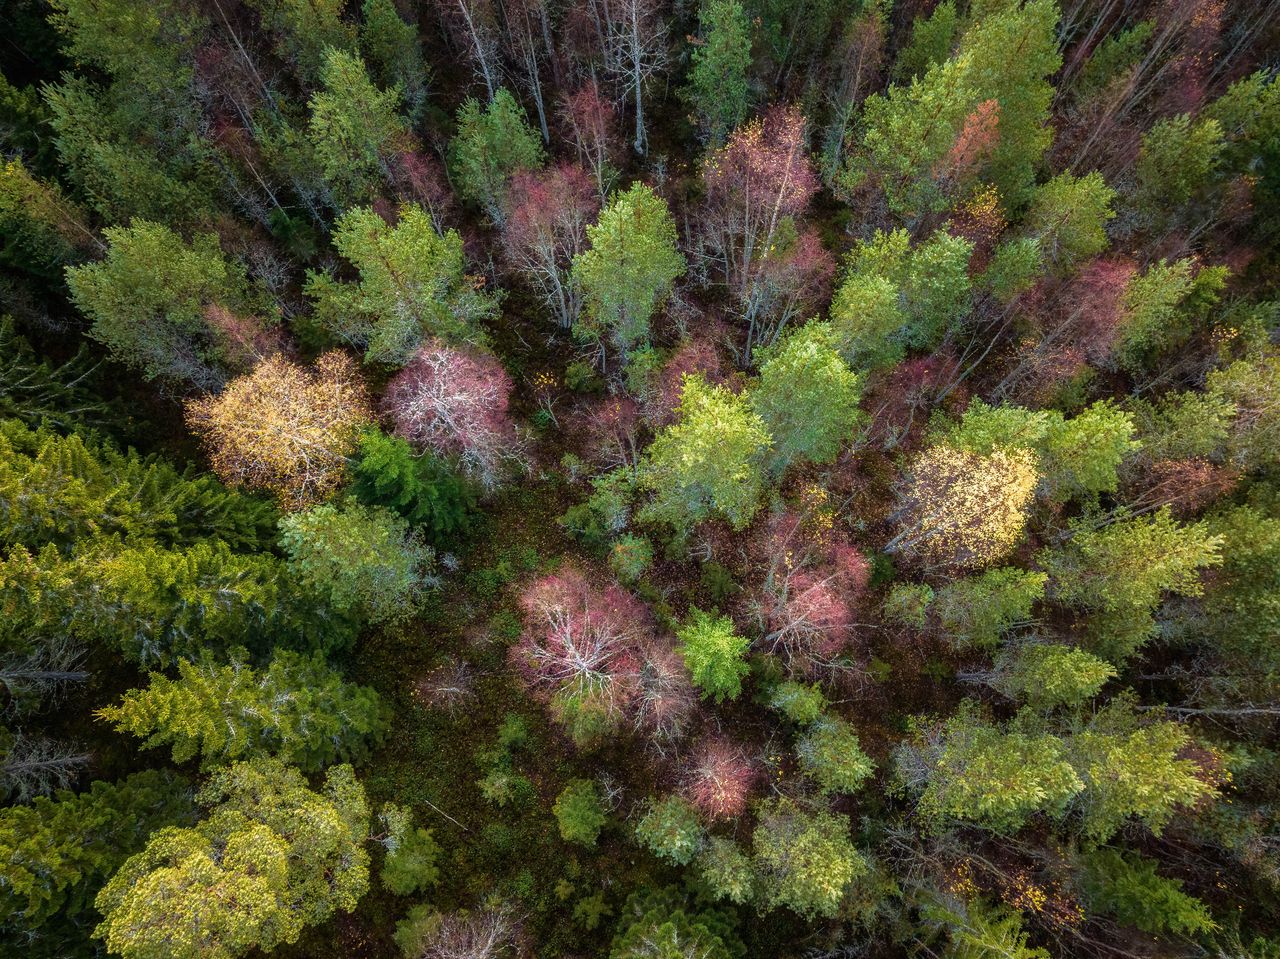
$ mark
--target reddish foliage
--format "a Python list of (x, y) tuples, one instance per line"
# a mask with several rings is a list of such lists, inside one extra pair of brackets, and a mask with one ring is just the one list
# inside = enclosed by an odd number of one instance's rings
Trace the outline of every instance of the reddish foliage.
[(856, 605), (869, 580), (870, 563), (828, 522), (814, 524), (813, 519), (788, 512), (776, 516), (770, 523), (764, 543), (769, 569), (755, 600), (764, 633), (763, 646), (783, 657), (789, 667), (806, 673), (831, 664), (851, 648)]
[(1199, 109), (1206, 99), (1208, 81), (1222, 33), (1225, 0), (1168, 0), (1157, 17), (1160, 24), (1178, 24), (1179, 51), (1169, 65), (1170, 77), (1162, 86), (1163, 92), (1158, 108), (1160, 113), (1192, 113)]
[(751, 759), (744, 748), (723, 738), (713, 738), (703, 742), (694, 754), (683, 777), (682, 794), (710, 820), (737, 818), (744, 813), (761, 773), (760, 766)]
[(639, 458), (642, 423), (640, 407), (636, 400), (624, 394), (605, 397), (589, 406), (581, 415), (580, 428), (575, 432), (584, 438), (584, 456), (590, 462), (606, 471), (621, 466), (633, 466)]
[(248, 370), (267, 357), (288, 352), (288, 341), (278, 327), (267, 328), (258, 317), (238, 315), (216, 303), (210, 303), (204, 307), (203, 313), (205, 321), (216, 333), (229, 364), (233, 369)]
[(641, 650), (647, 628), (646, 608), (617, 584), (596, 588), (577, 569), (569, 568), (528, 585), (520, 600), (527, 627), (508, 655), (513, 665), (530, 687), (556, 700), (566, 697), (594, 705), (616, 722), (634, 704), (643, 660)]
[(440, 455), (456, 459), (465, 473), (490, 488), (496, 485), (509, 461), (520, 456), (518, 439), (508, 407), (513, 383), (497, 358), (474, 347), (450, 347), (434, 340), (423, 346), (388, 385), (383, 406), (394, 423), (395, 433), (421, 449), (429, 448)]
[(427, 155), (414, 150), (403, 150), (391, 156), (390, 165), (393, 186), (400, 200), (416, 202), (428, 212), (437, 231), (443, 232), (454, 211), (453, 195), (446, 182), (443, 170), (439, 163)]
[[(954, 383), (960, 372), (959, 364), (952, 355), (937, 353), (929, 356), (902, 361), (879, 380), (869, 401), (869, 408), (874, 411), (871, 439), (887, 447), (899, 446), (912, 432), (925, 426), (931, 409), (937, 401), (940, 391)], [(966, 395), (958, 389), (949, 395), (962, 403)]]
[(1239, 471), (1229, 466), (1216, 464), (1202, 458), (1172, 460), (1156, 460), (1135, 471), (1128, 484), (1131, 506), (1142, 509), (1152, 509), (1167, 505), (1176, 515), (1187, 517), (1195, 514), (1233, 489), (1239, 479)]
[(970, 181), (990, 157), (998, 145), (1000, 137), (999, 122), (999, 100), (990, 99), (981, 103), (967, 117), (951, 148), (941, 161), (934, 173), (936, 177), (954, 188)]
[(592, 78), (576, 92), (563, 98), (560, 112), (576, 150), (580, 164), (589, 171), (595, 180), (597, 190), (601, 195), (605, 192), (608, 180), (608, 171), (620, 150), (617, 129), (617, 112), (613, 104), (602, 95), (596, 82)]
[(507, 216), (502, 233), (503, 248), (509, 261), (533, 285), (565, 328), (575, 323), (580, 307), (580, 295), (570, 277), (573, 258), (586, 248), (586, 227), (594, 220), (599, 204), (591, 179), (581, 167), (573, 164), (563, 164), (541, 171), (522, 171), (513, 178), (508, 195)]
[(736, 212), (748, 228), (763, 225), (762, 220), (778, 216), (797, 216), (804, 212), (819, 186), (818, 177), (807, 157), (806, 119), (796, 107), (774, 106), (760, 120), (751, 122), (734, 131), (725, 147), (708, 156), (703, 168), (703, 178), (709, 204), (714, 210)]
[(724, 365), (719, 351), (712, 340), (704, 336), (683, 340), (662, 368), (655, 392), (646, 404), (646, 416), (656, 425), (664, 425), (674, 420), (680, 401), (684, 379), (687, 374), (701, 373), (709, 383), (718, 384), (725, 382)]

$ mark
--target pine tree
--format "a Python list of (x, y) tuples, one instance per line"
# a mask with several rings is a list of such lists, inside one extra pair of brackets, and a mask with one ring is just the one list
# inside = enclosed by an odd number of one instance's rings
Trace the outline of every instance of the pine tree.
[(545, 158), (541, 139), (528, 123), (523, 109), (509, 91), (502, 87), (485, 107), (475, 99), (468, 99), (459, 109), (457, 120), (458, 131), (449, 148), (449, 166), (461, 198), (479, 206), (495, 224), (504, 224), (507, 193), (512, 177), (519, 172), (533, 170), (542, 166)]

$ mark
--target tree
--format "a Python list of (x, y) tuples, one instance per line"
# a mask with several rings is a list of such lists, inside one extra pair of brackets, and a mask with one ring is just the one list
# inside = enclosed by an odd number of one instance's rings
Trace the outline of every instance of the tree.
[(855, 728), (849, 723), (836, 717), (826, 717), (811, 725), (797, 743), (797, 754), (806, 773), (815, 780), (824, 795), (835, 793), (851, 793), (857, 791), (874, 770), (874, 763), (861, 749)]
[(586, 228), (591, 247), (573, 258), (573, 277), (582, 286), (586, 314), (574, 331), (581, 337), (598, 341), (607, 335), (617, 349), (624, 352), (649, 338), (649, 321), (669, 295), (673, 282), (685, 273), (686, 261), (678, 250), (676, 228), (665, 201), (644, 184), (638, 182), (616, 197), (601, 213), (596, 225)]
[(851, 371), (832, 344), (835, 338), (828, 324), (811, 322), (785, 339), (779, 347), (768, 352), (761, 368), (759, 381), (749, 394), (750, 404), (762, 420), (774, 441), (771, 464), (773, 470), (779, 473), (795, 462), (829, 463), (834, 460), (863, 417), (859, 407), (862, 390), (861, 378)]
[(712, 836), (697, 861), (700, 878), (716, 900), (725, 899), (736, 905), (743, 905), (751, 899), (753, 878), (751, 860), (736, 843), (724, 837)]
[(941, 831), (954, 821), (973, 823), (1003, 834), (1018, 831), (1038, 812), (1060, 819), (1085, 784), (1070, 762), (1067, 746), (1055, 735), (1034, 729), (1003, 731), (983, 721), (971, 701), (966, 701), (955, 715), (941, 723), (918, 723), (914, 739), (900, 748), (894, 763), (897, 782), (918, 795), (917, 811), (930, 829)]
[(1201, 266), (1192, 258), (1185, 258), (1171, 264), (1162, 259), (1131, 280), (1124, 293), (1123, 304), (1125, 310), (1114, 352), (1114, 362), (1127, 371), (1135, 373), (1150, 369), (1162, 358), (1185, 343), (1203, 323), (1209, 311), (1220, 299), (1229, 271), (1221, 266)]
[(943, 0), (928, 16), (918, 15), (911, 24), (911, 40), (899, 53), (894, 64), (894, 73), (899, 80), (908, 82), (922, 75), (930, 68), (945, 61), (950, 55), (956, 38), (958, 21), (956, 7), (952, 0)]
[(735, 129), (724, 148), (710, 151), (701, 166), (706, 199), (698, 230), (707, 255), (741, 308), (748, 325), (747, 359), (757, 344), (770, 345), (802, 308), (810, 303), (812, 290), (830, 277), (831, 261), (811, 233), (799, 231), (795, 222), (804, 213), (819, 185), (807, 152), (806, 118), (797, 108), (774, 107), (762, 118)]
[(472, 61), (476, 72), (485, 84), (487, 100), (494, 101), (500, 80), (499, 45), (499, 31), (497, 12), (490, 0), (437, 0), (435, 6), (453, 46), (463, 48)]
[(1025, 450), (995, 451), (988, 456), (979, 456), (945, 445), (936, 445), (919, 454), (912, 464), (908, 480), (899, 491), (899, 532), (885, 549), (920, 557), (925, 563), (969, 569), (990, 564), (1008, 554), (1022, 535), (1037, 479), (1033, 456)]
[(385, 855), (379, 877), (383, 885), (394, 894), (407, 895), (423, 890), (438, 882), (440, 869), (436, 866), (442, 852), (430, 829), (415, 826), (412, 813), (395, 803), (386, 803), (379, 814), (379, 819), (386, 829), (384, 835), (376, 840), (384, 847)]
[(733, 923), (715, 913), (693, 912), (680, 894), (673, 887), (661, 890), (641, 890), (630, 895), (621, 912), (616, 933), (608, 954), (609, 959), (731, 959), (741, 947), (733, 933)]
[(343, 0), (310, 0), (306, 3), (295, 0), (250, 0), (250, 5), (258, 9), (264, 26), (275, 35), (274, 51), (281, 60), (292, 65), (296, 74), (307, 86), (313, 86), (317, 77), (323, 78), (328, 62), (330, 49), (347, 54), (355, 54), (356, 31), (341, 19)]
[(509, 185), (515, 174), (540, 168), (544, 161), (542, 144), (536, 132), (529, 127), (523, 109), (504, 87), (498, 90), (485, 108), (475, 99), (468, 99), (459, 109), (457, 120), (458, 131), (449, 148), (449, 166), (460, 197), (479, 206), (495, 224), (503, 225)]
[(59, 916), (66, 921), (83, 913), (102, 883), (129, 857), (142, 849), (152, 831), (183, 822), (190, 817), (191, 803), (185, 782), (169, 773), (150, 769), (115, 783), (97, 781), (81, 793), (60, 792), (51, 798), (39, 797), (30, 805), (13, 805), (0, 810), (0, 872), (5, 892), (0, 897), (0, 924), (18, 926), (30, 933)]
[(359, 34), (360, 44), (368, 61), (372, 64), (378, 82), (385, 88), (398, 87), (411, 116), (416, 116), (423, 108), (427, 93), (427, 68), (423, 58), (416, 25), (403, 20), (393, 0), (364, 0)]
[(1066, 271), (1107, 249), (1106, 225), (1115, 215), (1112, 206), (1115, 194), (1106, 184), (1101, 174), (1096, 171), (1077, 178), (1066, 172), (1061, 173), (1034, 191), (1024, 222), (1026, 230), (1037, 239), (1039, 251), (1050, 261)]
[(363, 505), (386, 507), (401, 516), (429, 542), (439, 547), (451, 541), (469, 527), (475, 507), (475, 496), (471, 486), (432, 451), (416, 453), (404, 439), (387, 435), (378, 430), (368, 430), (360, 441), (359, 459), (353, 469), (352, 493)]
[(1280, 394), (1280, 355), (1268, 352), (1251, 358), (1238, 360), (1226, 367), (1209, 373), (1206, 384), (1208, 393), (1234, 404), (1236, 411), (1227, 445), (1230, 459), (1247, 469), (1266, 471), (1276, 460), (1276, 453), (1280, 448), (1280, 416), (1277, 412), (1275, 397)]
[(402, 946), (406, 955), (422, 959), (495, 959), (508, 955), (516, 933), (511, 917), (498, 910), (463, 911), (442, 914), (433, 912), (429, 906), (423, 905), (410, 910), (410, 919), (398, 924), (396, 939)]
[(1194, 122), (1188, 114), (1181, 115), (1157, 121), (1144, 135), (1135, 167), (1142, 204), (1154, 210), (1162, 212), (1186, 203), (1199, 191), (1205, 187), (1219, 164), (1225, 145), (1222, 127), (1214, 117), (1201, 117)]
[(1085, 862), (1083, 877), (1084, 891), (1091, 909), (1115, 917), (1118, 921), (1152, 935), (1167, 934), (1190, 936), (1214, 932), (1219, 928), (1205, 904), (1182, 890), (1183, 882), (1158, 875), (1155, 862), (1137, 854), (1127, 854), (1115, 849), (1100, 849), (1089, 854)]
[(748, 17), (741, 3), (736, 0), (703, 0), (699, 5), (700, 37), (692, 52), (688, 96), (697, 114), (703, 134), (715, 145), (722, 143), (727, 133), (739, 125), (748, 112), (750, 92), (747, 71), (751, 64), (751, 41)]
[(307, 134), (321, 167), (324, 178), (341, 206), (347, 206), (371, 200), (388, 172), (387, 162), (390, 156), (404, 147), (408, 134), (407, 126), (399, 114), (401, 95), (399, 89), (379, 90), (370, 79), (364, 61), (356, 54), (330, 47), (325, 49), (320, 73), (321, 89), (314, 93), (309, 102), (311, 112)]
[(569, 128), (570, 137), (575, 147), (579, 164), (589, 171), (595, 183), (597, 195), (601, 202), (606, 199), (616, 178), (617, 154), (620, 149), (616, 127), (616, 111), (612, 103), (602, 95), (598, 84), (592, 78), (574, 93), (564, 96), (560, 113)]
[(558, 796), (553, 808), (562, 838), (567, 841), (577, 843), (589, 848), (595, 845), (607, 818), (597, 787), (591, 780), (575, 779), (570, 782)]
[(528, 685), (549, 698), (554, 717), (566, 726), (578, 742), (589, 743), (621, 722), (633, 705), (641, 664), (640, 646), (644, 637), (645, 612), (638, 602), (619, 586), (593, 587), (579, 571), (570, 569), (537, 580), (522, 593), (521, 604), (525, 614), (525, 628), (517, 644), (511, 647), (510, 659)]
[(67, 280), (74, 304), (94, 322), (89, 335), (105, 345), (115, 359), (172, 388), (219, 389), (233, 370), (231, 344), (206, 317), (209, 308), (217, 306), (241, 313), (251, 312), (253, 303), (243, 270), (225, 259), (215, 234), (198, 234), (189, 244), (164, 225), (137, 219), (127, 227), (111, 227), (104, 231), (109, 246), (105, 260), (67, 268)]
[(308, 271), (305, 293), (315, 302), (316, 321), (339, 340), (365, 350), (365, 361), (401, 367), (427, 339), (437, 338), (449, 343), (477, 343), (485, 339), (479, 323), (497, 314), (497, 299), (482, 292), (477, 278), (466, 273), (462, 240), (455, 231), (438, 234), (429, 215), (418, 205), (404, 205), (393, 227), (370, 207), (360, 207), (346, 211), (335, 223), (333, 238), (339, 253), (359, 270), (359, 281), (341, 282), (329, 275)]
[(1165, 507), (1153, 516), (1122, 519), (1100, 528), (1075, 523), (1066, 549), (1041, 553), (1040, 563), (1051, 577), (1051, 595), (1062, 603), (1077, 604), (1100, 614), (1092, 640), (1098, 653), (1121, 660), (1139, 649), (1155, 626), (1150, 614), (1167, 591), (1195, 597), (1201, 593), (1200, 569), (1221, 564), (1222, 537), (1211, 535), (1205, 523), (1180, 526)]
[(854, 847), (849, 835), (850, 824), (846, 817), (824, 812), (806, 812), (785, 797), (763, 805), (753, 836), (753, 857), (757, 886), (765, 909), (786, 906), (809, 920), (815, 917), (834, 918), (838, 913), (842, 900), (853, 884), (868, 873), (868, 863)]
[(371, 624), (396, 623), (412, 616), (421, 605), (424, 591), (433, 583), (431, 569), (435, 555), (399, 516), (381, 507), (368, 508), (348, 499), (340, 507), (327, 503), (284, 517), (281, 522), (280, 544), (287, 556), (290, 568), (298, 580), (338, 611), (354, 613)]
[(582, 306), (582, 291), (573, 271), (573, 260), (585, 250), (588, 224), (598, 211), (598, 200), (588, 175), (579, 165), (561, 164), (540, 173), (522, 172), (513, 176), (508, 197), (508, 211), (504, 219), (502, 236), (504, 252), (513, 266), (529, 282), (562, 327), (570, 328), (577, 324)]
[(275, 651), (266, 670), (256, 670), (246, 662), (247, 651), (234, 649), (227, 666), (220, 666), (207, 655), (199, 661), (178, 660), (178, 680), (151, 672), (147, 688), (128, 691), (119, 704), (98, 709), (96, 717), (112, 723), (116, 730), (145, 739), (144, 748), (172, 745), (172, 761), (181, 764), (199, 755), (204, 769), (212, 769), (229, 762), (268, 755), (307, 771), (317, 771), (335, 762), (366, 756), (366, 740), (379, 734), (386, 722), (375, 690), (344, 683), (318, 653), (306, 656), (284, 650)]
[(1050, 959), (1050, 953), (1046, 949), (1028, 946), (1028, 933), (1023, 930), (1022, 913), (1001, 906), (992, 908), (979, 899), (968, 904), (960, 911), (930, 905), (923, 910), (924, 918), (945, 925), (949, 938), (945, 955), (948, 959), (981, 959), (995, 955), (1013, 959)]
[(215, 774), (197, 796), (210, 813), (193, 828), (164, 828), (153, 834), (144, 850), (129, 859), (97, 895), (96, 904), (104, 919), (95, 932), (108, 949), (130, 959), (194, 959), (198, 957), (235, 957), (255, 948), (270, 949), (279, 944), (296, 942), (304, 928), (321, 923), (338, 911), (349, 912), (367, 889), (369, 856), (363, 845), (368, 835), (369, 819), (363, 789), (346, 764), (329, 768), (322, 793), (311, 791), (302, 775), (274, 759), (237, 764)]
[(714, 698), (717, 704), (725, 699), (735, 700), (741, 692), (741, 680), (750, 670), (744, 658), (751, 642), (737, 634), (733, 621), (727, 617), (710, 614), (696, 608), (691, 608), (688, 620), (676, 633), (680, 651), (694, 682), (703, 692), (704, 698)]
[(1079, 705), (1096, 696), (1105, 684), (1118, 674), (1112, 665), (1084, 650), (1054, 643), (1030, 643), (1007, 647), (997, 659), (994, 671), (988, 674), (959, 674), (958, 678), (968, 681), (980, 681), (988, 683), (1005, 695), (1038, 708), (1049, 709), (1059, 706)]
[(1066, 497), (1116, 491), (1118, 483), (1117, 469), (1128, 455), (1141, 448), (1141, 444), (1133, 440), (1134, 426), (1132, 414), (1115, 408), (1107, 400), (1093, 404), (1074, 417), (1054, 421), (1047, 430), (1043, 443), (1042, 472), (1055, 497)]
[(693, 754), (682, 777), (682, 795), (708, 820), (735, 819), (744, 814), (753, 789), (760, 776), (759, 768), (742, 747), (722, 738), (716, 737), (704, 740)]
[(76, 204), (64, 197), (57, 184), (40, 180), (29, 171), (19, 157), (0, 163), (0, 247), (0, 264), (48, 280), (56, 280), (62, 276), (65, 267), (77, 261), (89, 250), (102, 252), (106, 249), (87, 225), (87, 216)]
[(636, 837), (639, 842), (660, 858), (679, 866), (688, 865), (698, 853), (704, 841), (704, 831), (695, 806), (678, 795), (671, 795), (659, 800), (651, 800), (645, 814), (636, 827)]
[(233, 381), (221, 394), (187, 402), (186, 421), (208, 449), (213, 469), (228, 486), (271, 491), (286, 509), (300, 509), (329, 497), (344, 481), (347, 465), (365, 425), (373, 419), (365, 389), (351, 360), (343, 353), (333, 352), (321, 355), (309, 369), (279, 357), (264, 359), (252, 372)]
[(640, 474), (640, 486), (656, 494), (641, 511), (641, 519), (669, 523), (681, 532), (715, 514), (724, 518), (736, 529), (745, 529), (757, 510), (764, 485), (762, 462), (772, 444), (766, 426), (743, 397), (732, 394), (723, 387), (710, 385), (699, 375), (684, 378), (678, 422), (663, 429), (648, 449)]
[(457, 464), (462, 474), (491, 490), (497, 487), (512, 465), (521, 461), (522, 448), (508, 407), (514, 383), (496, 357), (475, 347), (450, 347), (438, 341), (428, 341), (389, 383), (384, 398), (384, 407), (395, 425), (395, 433), (419, 450), (428, 450)]

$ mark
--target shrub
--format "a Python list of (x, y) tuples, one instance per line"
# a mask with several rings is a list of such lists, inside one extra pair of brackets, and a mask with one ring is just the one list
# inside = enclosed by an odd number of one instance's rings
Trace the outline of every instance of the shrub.
[(560, 793), (554, 805), (554, 812), (563, 839), (589, 847), (594, 846), (607, 819), (597, 787), (593, 781), (582, 779), (575, 779)]

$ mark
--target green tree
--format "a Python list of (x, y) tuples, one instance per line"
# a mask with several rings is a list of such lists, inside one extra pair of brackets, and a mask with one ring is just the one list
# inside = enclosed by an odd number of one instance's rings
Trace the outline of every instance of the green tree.
[(1084, 650), (1054, 643), (1033, 643), (1012, 647), (997, 660), (995, 673), (991, 678), (992, 684), (1004, 694), (1039, 708), (1078, 705), (1097, 695), (1105, 683), (1118, 674), (1112, 665)]
[(855, 370), (874, 370), (893, 366), (905, 356), (905, 330), (908, 318), (902, 306), (899, 287), (893, 280), (875, 273), (855, 270), (850, 271), (836, 291), (829, 312), (830, 323), (841, 354)]
[(753, 874), (751, 860), (736, 843), (726, 837), (712, 836), (697, 861), (700, 878), (715, 899), (728, 901), (737, 905), (746, 904), (753, 896)]
[(407, 23), (401, 16), (393, 0), (364, 0), (359, 35), (360, 45), (373, 69), (376, 79), (385, 88), (398, 87), (411, 116), (418, 114), (424, 105), (427, 92), (427, 68), (423, 58), (416, 24)]
[(468, 98), (458, 110), (456, 135), (449, 146), (449, 166), (460, 197), (481, 207), (493, 222), (500, 224), (505, 220), (504, 205), (511, 178), (518, 172), (540, 168), (545, 160), (541, 136), (529, 125), (524, 111), (511, 92), (502, 87), (485, 106), (477, 100)]
[(1037, 240), (1041, 255), (1065, 271), (1104, 251), (1108, 245), (1106, 226), (1115, 215), (1112, 205), (1116, 193), (1105, 183), (1101, 174), (1096, 171), (1078, 178), (1066, 172), (1061, 173), (1035, 190), (1024, 221), (1025, 229)]
[(737, 0), (702, 0), (699, 4), (700, 38), (692, 52), (688, 96), (699, 119), (699, 125), (713, 146), (722, 145), (728, 133), (740, 124), (747, 115), (750, 97), (747, 72), (751, 64), (751, 44), (750, 25), (744, 6)]
[(1217, 304), (1225, 287), (1228, 270), (1220, 266), (1197, 267), (1195, 259), (1185, 258), (1170, 264), (1162, 259), (1131, 281), (1123, 297), (1124, 314), (1119, 339), (1114, 351), (1115, 361), (1126, 371), (1139, 372), (1153, 368), (1161, 357), (1183, 345), (1202, 324), (1210, 309)]
[(1019, 237), (1002, 242), (997, 246), (985, 271), (980, 275), (979, 280), (1001, 304), (1009, 304), (1020, 294), (1031, 288), (1043, 270), (1045, 255), (1037, 237)]
[(690, 909), (684, 898), (673, 887), (663, 890), (640, 890), (631, 895), (622, 909), (616, 933), (608, 954), (609, 959), (731, 959), (740, 953), (741, 945), (733, 934), (732, 923), (712, 912), (696, 912)]
[(676, 631), (679, 649), (693, 681), (703, 692), (703, 696), (712, 698), (718, 703), (726, 699), (735, 700), (741, 692), (742, 679), (750, 670), (745, 658), (751, 641), (738, 635), (733, 621), (727, 617), (710, 614), (696, 608), (691, 608), (687, 622)]
[(918, 796), (917, 811), (930, 829), (941, 830), (956, 820), (979, 825), (1000, 833), (1014, 833), (1040, 812), (1059, 819), (1084, 785), (1068, 758), (1068, 750), (1060, 738), (1035, 728), (1004, 731), (984, 721), (971, 701), (966, 701), (955, 715), (940, 723), (918, 723), (914, 738), (898, 750), (895, 772), (899, 783)]
[(608, 819), (596, 784), (592, 780), (576, 779), (570, 782), (558, 796), (553, 808), (562, 838), (569, 842), (577, 843), (589, 848), (595, 846), (600, 832)]
[(95, 904), (104, 918), (95, 933), (111, 951), (129, 959), (230, 959), (256, 948), (265, 950), (296, 941), (304, 929), (327, 921), (336, 911), (350, 912), (367, 889), (369, 856), (364, 847), (370, 829), (364, 790), (346, 764), (329, 769), (322, 792), (313, 792), (301, 774), (274, 759), (240, 763), (215, 774), (197, 797), (210, 813), (193, 828), (164, 828), (153, 834), (144, 851), (130, 858), (98, 894)]
[(1216, 118), (1204, 117), (1193, 120), (1188, 113), (1157, 121), (1144, 135), (1135, 167), (1142, 203), (1158, 215), (1187, 202), (1199, 191), (1205, 187), (1219, 164), (1225, 145), (1222, 127)]
[(640, 468), (640, 486), (656, 495), (640, 512), (641, 520), (667, 522), (681, 532), (715, 514), (724, 518), (736, 529), (745, 528), (758, 509), (764, 485), (762, 462), (769, 450), (771, 440), (763, 420), (751, 410), (745, 398), (732, 394), (725, 387), (709, 385), (701, 376), (686, 376), (683, 385), (678, 422), (663, 429), (652, 443)]
[(356, 31), (340, 17), (346, 0), (249, 0), (249, 4), (259, 11), (263, 25), (274, 37), (275, 54), (282, 60), (292, 65), (299, 78), (306, 86), (314, 86), (317, 77), (323, 81), (331, 49), (347, 54), (355, 54)]
[(757, 886), (764, 908), (769, 909), (785, 906), (806, 918), (822, 917), (833, 918), (838, 914), (842, 900), (855, 881), (866, 875), (869, 869), (868, 863), (855, 848), (850, 837), (850, 823), (846, 817), (824, 812), (806, 812), (786, 798), (771, 801), (762, 808), (753, 836), (753, 857)]
[(197, 234), (189, 244), (164, 225), (136, 219), (127, 227), (111, 227), (104, 231), (110, 247), (104, 260), (67, 269), (67, 280), (73, 302), (93, 322), (89, 335), (105, 345), (116, 360), (142, 371), (147, 379), (158, 379), (168, 386), (215, 389), (224, 383), (233, 366), (233, 341), (207, 318), (212, 307), (221, 307), (236, 315), (252, 312), (254, 305), (243, 270), (224, 257), (216, 234)]
[(341, 207), (371, 200), (385, 177), (387, 158), (406, 143), (407, 125), (400, 115), (401, 95), (398, 89), (379, 90), (371, 80), (363, 61), (358, 55), (333, 47), (324, 50), (320, 75), (321, 87), (309, 99), (310, 115), (308, 135), (326, 182)]
[(384, 848), (385, 853), (379, 877), (384, 887), (395, 895), (409, 895), (428, 888), (438, 882), (440, 870), (438, 866), (441, 850), (430, 830), (416, 826), (411, 812), (398, 804), (386, 803), (379, 814), (379, 819), (384, 827), (384, 834), (377, 840)]
[(1082, 885), (1091, 910), (1115, 917), (1117, 921), (1153, 935), (1167, 934), (1192, 936), (1214, 932), (1218, 927), (1204, 903), (1182, 891), (1182, 882), (1157, 875), (1155, 862), (1136, 854), (1125, 854), (1115, 849), (1100, 849), (1089, 854), (1085, 860)]
[(1023, 929), (1021, 913), (1002, 907), (993, 908), (978, 900), (967, 904), (959, 911), (936, 905), (929, 905), (922, 912), (925, 921), (941, 924), (948, 933), (947, 947), (943, 955), (948, 959), (990, 959), (997, 956), (1007, 959), (1051, 959), (1048, 950), (1028, 945), (1028, 935)]
[(856, 731), (852, 724), (836, 717), (826, 717), (814, 723), (797, 742), (797, 754), (806, 773), (816, 781), (823, 794), (856, 792), (874, 770), (874, 763), (861, 749)]
[(28, 171), (20, 157), (0, 163), (0, 265), (25, 272), (42, 280), (60, 280), (66, 266), (82, 258), (86, 251), (105, 249), (86, 224), (88, 216), (66, 197), (56, 183), (41, 180)]
[(862, 416), (859, 406), (862, 390), (861, 379), (846, 364), (832, 344), (835, 338), (828, 324), (812, 322), (788, 335), (778, 347), (766, 352), (758, 382), (748, 395), (751, 406), (764, 422), (774, 441), (771, 468), (779, 473), (795, 462), (827, 463), (834, 460), (845, 443), (850, 440)]
[(640, 181), (616, 196), (601, 213), (596, 224), (586, 229), (591, 248), (573, 258), (573, 276), (584, 292), (585, 312), (574, 331), (584, 339), (601, 340), (607, 335), (618, 349), (625, 351), (648, 339), (650, 320), (666, 299), (674, 281), (685, 273), (686, 261), (677, 248), (676, 226), (665, 201)]
[(1106, 400), (1093, 404), (1074, 417), (1052, 421), (1046, 433), (1042, 447), (1041, 467), (1045, 482), (1056, 498), (1116, 491), (1118, 483), (1117, 469), (1128, 455), (1141, 448), (1141, 444), (1133, 439), (1135, 428), (1132, 414), (1116, 408)]
[(425, 539), (437, 546), (451, 542), (467, 530), (476, 506), (476, 495), (471, 486), (444, 461), (429, 451), (417, 454), (403, 438), (389, 436), (378, 430), (368, 430), (361, 439), (358, 459), (353, 469), (352, 493), (366, 506), (388, 508), (404, 518), (411, 526), (421, 531)]
[(767, 702), (769, 707), (781, 713), (789, 720), (800, 725), (807, 725), (817, 721), (822, 715), (827, 704), (827, 700), (817, 683), (807, 685), (794, 680), (784, 680), (773, 687), (769, 692)]
[(189, 820), (192, 807), (185, 782), (168, 773), (149, 769), (114, 784), (98, 781), (81, 793), (61, 792), (54, 797), (39, 797), (30, 805), (11, 805), (0, 812), (0, 926), (14, 925), (31, 932), (57, 916), (65, 920), (85, 912), (99, 888), (127, 858), (142, 849), (152, 831)]
[(116, 730), (145, 739), (144, 748), (172, 745), (172, 759), (177, 764), (199, 756), (205, 770), (241, 759), (270, 755), (306, 771), (317, 771), (333, 763), (367, 756), (367, 740), (383, 732), (386, 720), (375, 690), (346, 683), (316, 654), (305, 656), (285, 650), (276, 651), (265, 671), (249, 666), (245, 649), (232, 650), (229, 664), (221, 667), (207, 657), (196, 663), (180, 660), (176, 681), (158, 673), (150, 674), (148, 688), (128, 691), (119, 704), (99, 709), (96, 716), (113, 724)]
[(942, 0), (928, 16), (917, 16), (912, 25), (910, 42), (900, 51), (894, 63), (894, 74), (899, 82), (909, 82), (923, 75), (926, 71), (948, 59), (957, 35), (958, 17), (955, 3), (951, 0)]
[(704, 831), (695, 807), (681, 796), (671, 795), (663, 799), (651, 801), (645, 814), (636, 827), (636, 837), (639, 842), (660, 858), (677, 865), (686, 865), (692, 861), (704, 844)]
[(379, 507), (369, 508), (348, 500), (340, 506), (326, 503), (281, 519), (281, 546), (288, 555), (290, 567), (306, 586), (328, 599), (334, 609), (356, 613), (374, 624), (400, 621), (414, 614), (433, 578), (430, 573), (434, 552), (409, 531), (407, 523), (394, 513)]
[(1247, 469), (1265, 472), (1274, 470), (1274, 464), (1280, 460), (1280, 412), (1276, 399), (1280, 394), (1280, 353), (1268, 352), (1234, 362), (1222, 369), (1212, 371), (1207, 378), (1207, 391), (1235, 405), (1237, 413), (1228, 443), (1228, 453), (1231, 459)]
[(429, 215), (418, 205), (405, 205), (393, 227), (370, 207), (360, 207), (346, 211), (335, 223), (333, 238), (337, 250), (358, 270), (359, 280), (342, 282), (325, 273), (308, 272), (305, 292), (315, 303), (315, 321), (337, 339), (365, 350), (365, 361), (402, 367), (425, 339), (435, 337), (450, 343), (481, 342), (485, 338), (479, 322), (496, 314), (497, 300), (479, 290), (475, 277), (466, 274), (462, 240), (455, 231), (437, 234)]

